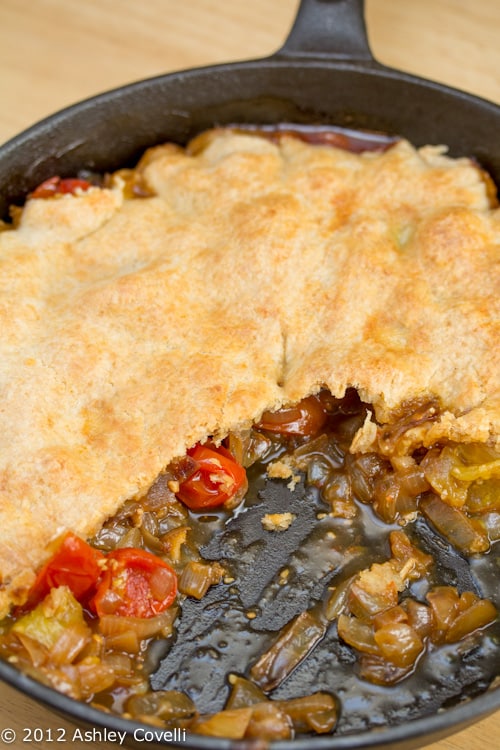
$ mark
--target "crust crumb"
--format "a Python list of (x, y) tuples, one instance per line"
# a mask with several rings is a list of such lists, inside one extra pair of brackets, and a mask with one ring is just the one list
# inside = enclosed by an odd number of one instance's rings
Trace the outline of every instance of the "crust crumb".
[(283, 531), (287, 530), (296, 518), (295, 514), (284, 512), (286, 513), (267, 514), (260, 520), (264, 529), (268, 531)]
[(292, 492), (294, 490), (296, 485), (300, 480), (300, 475), (294, 473), (292, 467), (286, 462), (282, 460), (278, 460), (269, 464), (267, 468), (267, 473), (270, 478), (291, 479), (287, 486)]
[(366, 416), (363, 426), (357, 431), (352, 441), (350, 448), (350, 453), (364, 453), (373, 451), (377, 438), (377, 426), (373, 420), (372, 422), (372, 416), (369, 412)]

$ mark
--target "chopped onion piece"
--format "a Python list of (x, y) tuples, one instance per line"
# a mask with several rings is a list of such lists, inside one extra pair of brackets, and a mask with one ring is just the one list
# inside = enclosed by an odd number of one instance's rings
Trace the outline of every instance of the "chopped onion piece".
[(293, 454), (297, 462), (298, 468), (305, 470), (309, 464), (316, 459), (322, 460), (328, 469), (339, 469), (344, 464), (344, 452), (336, 440), (325, 434), (323, 434), (318, 437), (307, 442), (295, 449)]
[(383, 473), (387, 471), (389, 463), (375, 453), (367, 453), (354, 457), (350, 455), (346, 456), (346, 463), (351, 481), (353, 494), (360, 502), (369, 503), (372, 501), (374, 492), (375, 482)]
[(456, 467), (460, 465), (460, 461), (456, 449), (451, 446), (445, 446), (442, 450), (436, 449), (430, 450), (422, 460), (421, 466), (424, 471), (425, 478), (434, 490), (447, 504), (456, 508), (462, 508), (466, 500), (468, 487), (468, 483), (456, 478), (453, 472)]
[(237, 740), (244, 738), (253, 713), (253, 707), (225, 710), (209, 716), (201, 716), (190, 725), (190, 730), (199, 734)]
[(387, 661), (384, 657), (370, 654), (362, 654), (359, 665), (360, 669), (359, 673), (361, 678), (378, 685), (391, 685), (395, 684), (407, 676), (413, 670), (413, 665), (409, 667), (399, 667)]
[(181, 558), (181, 548), (186, 543), (189, 526), (178, 526), (171, 529), (164, 534), (161, 539), (162, 545), (172, 562), (179, 563)]
[(106, 648), (112, 650), (125, 652), (128, 654), (135, 654), (139, 653), (141, 646), (141, 641), (136, 631), (131, 629), (106, 636), (105, 640)]
[(81, 653), (84, 648), (91, 640), (91, 630), (83, 623), (79, 624), (74, 624), (63, 631), (56, 642), (52, 647), (50, 651), (50, 661), (55, 664), (61, 665), (65, 663), (72, 663), (77, 656)]
[(263, 654), (253, 666), (250, 672), (251, 677), (265, 692), (269, 692), (278, 686), (312, 650), (325, 633), (325, 626), (321, 623), (309, 612), (305, 611), (292, 620), (282, 631), (278, 638), (268, 651)]
[(131, 547), (138, 548), (143, 548), (143, 541), (141, 532), (139, 528), (135, 527), (130, 529), (124, 534), (116, 545), (116, 548), (127, 548)]
[(194, 561), (190, 561), (185, 566), (178, 583), (179, 591), (184, 594), (200, 600), (207, 592), (211, 585), (219, 584), (224, 574), (224, 570), (219, 563), (206, 564)]
[(404, 589), (406, 582), (399, 569), (397, 561), (390, 560), (384, 563), (375, 563), (368, 569), (360, 572), (350, 587), (348, 599), (348, 605), (351, 613), (362, 619), (369, 619), (384, 610), (394, 606), (398, 603), (398, 593)]
[(414, 562), (412, 568), (408, 570), (408, 577), (413, 580), (418, 579), (427, 574), (434, 564), (434, 560), (432, 556), (425, 553), (410, 542), (408, 536), (402, 531), (392, 531), (389, 536), (392, 557), (404, 564), (410, 561)]
[(99, 693), (113, 686), (115, 682), (115, 675), (111, 667), (97, 659), (90, 658), (82, 661), (77, 665), (81, 692), (83, 698), (90, 698), (94, 693)]
[(453, 587), (449, 586), (438, 586), (429, 591), (426, 597), (429, 602), (431, 609), (433, 621), (432, 637), (433, 641), (438, 642), (443, 639), (444, 635), (452, 624), (459, 612), (459, 598), (457, 590)]
[(192, 718), (196, 716), (196, 708), (193, 702), (186, 694), (179, 691), (149, 691), (145, 694), (132, 696), (127, 702), (125, 707), (127, 712), (134, 718), (138, 719), (146, 717), (149, 721), (152, 717), (158, 718), (166, 722), (177, 722)]
[(390, 627), (396, 624), (409, 622), (408, 612), (401, 605), (397, 605), (376, 615), (373, 619), (373, 624), (376, 630), (386, 627)]
[(336, 701), (333, 696), (328, 693), (323, 692), (319, 692), (303, 697), (290, 699), (285, 701), (280, 701), (280, 705), (283, 710), (290, 718), (293, 724), (294, 730), (299, 733), (311, 731), (312, 730), (318, 734), (322, 734), (332, 732), (336, 724), (338, 714)]
[(141, 639), (152, 637), (156, 635), (161, 635), (166, 638), (171, 634), (174, 621), (177, 615), (177, 607), (171, 607), (158, 615), (148, 618), (142, 618), (128, 617), (116, 615), (106, 615), (100, 618), (100, 629), (103, 634), (107, 636), (114, 636), (132, 631)]
[(463, 481), (474, 481), (480, 479), (485, 480), (493, 478), (500, 478), (500, 459), (485, 464), (472, 466), (456, 466), (451, 469), (453, 476)]
[(19, 641), (25, 649), (29, 657), (31, 662), (35, 667), (39, 667), (47, 662), (48, 658), (48, 648), (37, 640), (24, 633), (17, 633), (17, 637)]
[(225, 706), (226, 709), (232, 709), (246, 707), (266, 701), (266, 697), (263, 691), (254, 683), (240, 676), (230, 674), (229, 681), (232, 687), (230, 695)]
[(466, 503), (467, 510), (471, 513), (477, 513), (500, 512), (500, 479), (496, 478), (478, 481), (471, 484), (469, 488)]
[(328, 621), (332, 622), (343, 612), (346, 607), (350, 589), (350, 588), (356, 577), (352, 576), (336, 586), (332, 591), (325, 604), (325, 615)]
[(382, 656), (396, 666), (404, 668), (412, 666), (425, 647), (418, 633), (409, 625), (401, 622), (400, 622), (387, 625), (379, 629), (375, 630), (374, 637), (376, 643), (380, 650)]
[(284, 712), (277, 702), (268, 701), (263, 703), (256, 704), (253, 708), (250, 720), (245, 733), (245, 737), (250, 739), (255, 738), (270, 741), (275, 741), (289, 739), (293, 736), (293, 729), (291, 720), (285, 711)]
[(427, 495), (420, 502), (420, 507), (425, 515), (442, 535), (455, 547), (466, 554), (471, 554), (488, 551), (490, 545), (486, 532), (479, 528), (457, 508), (452, 507), (434, 495)]
[(446, 633), (445, 640), (449, 644), (460, 640), (475, 631), (484, 627), (494, 621), (497, 616), (497, 611), (494, 605), (488, 600), (478, 599), (466, 610), (458, 614)]
[(429, 606), (411, 599), (406, 599), (403, 603), (403, 605), (406, 609), (408, 614), (408, 622), (420, 636), (422, 639), (428, 637), (432, 630), (432, 612)]
[(338, 619), (338, 632), (340, 637), (347, 643), (356, 649), (365, 653), (372, 654), (380, 654), (379, 648), (375, 640), (373, 626), (360, 620), (356, 617), (341, 614)]
[(412, 412), (408, 413), (408, 405), (406, 405), (405, 412), (402, 417), (398, 421), (391, 425), (385, 425), (379, 437), (379, 448), (384, 454), (388, 455), (407, 452), (409, 446), (403, 445), (399, 445), (403, 442), (407, 442), (411, 444), (411, 440), (405, 441), (405, 436), (408, 431), (420, 426), (431, 423), (439, 417), (439, 406), (436, 400), (430, 400), (422, 403), (415, 402)]

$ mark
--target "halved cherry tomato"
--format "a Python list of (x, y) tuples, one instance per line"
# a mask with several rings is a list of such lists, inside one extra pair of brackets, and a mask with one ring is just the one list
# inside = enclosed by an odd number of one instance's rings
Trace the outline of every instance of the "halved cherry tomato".
[(246, 473), (244, 468), (236, 462), (231, 453), (222, 446), (218, 447), (198, 444), (186, 453), (197, 463), (193, 473), (180, 483), (176, 496), (188, 507), (192, 510), (202, 510), (219, 506), (234, 497), (239, 490), (246, 485)]
[(293, 435), (308, 436), (316, 434), (324, 425), (327, 419), (327, 412), (317, 396), (309, 396), (294, 406), (282, 408), (274, 412), (270, 411), (264, 412), (259, 422), (253, 425), (258, 429), (286, 435)]
[(75, 178), (62, 178), (55, 176), (48, 179), (42, 183), (30, 194), (29, 198), (42, 199), (49, 198), (58, 194), (74, 194), (77, 189), (85, 191), (92, 187), (92, 184), (86, 180)]
[(175, 571), (166, 563), (155, 555), (144, 550), (133, 548), (121, 548), (109, 553), (106, 557), (106, 565), (96, 592), (90, 603), (90, 607), (95, 611), (98, 616), (111, 615), (145, 618), (153, 617), (168, 608), (177, 595), (177, 577)]
[(83, 602), (94, 592), (101, 572), (99, 561), (104, 560), (104, 555), (73, 533), (69, 531), (62, 539), (53, 555), (39, 572), (28, 597), (28, 607), (33, 606), (40, 602), (52, 589), (63, 585), (68, 587), (78, 601)]

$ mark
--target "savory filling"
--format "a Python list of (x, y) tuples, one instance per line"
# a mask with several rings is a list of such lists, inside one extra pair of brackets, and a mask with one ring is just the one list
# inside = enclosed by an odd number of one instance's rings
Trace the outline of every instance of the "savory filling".
[[(343, 700), (323, 689), (285, 699), (274, 693), (314, 652), (326, 635), (336, 628), (339, 641), (354, 655), (353, 669), (361, 680), (389, 688), (417, 672), (424, 655), (458, 642), (479, 642), (498, 615), (494, 603), (475, 591), (441, 583), (438, 562), (413, 533), (414, 523), (423, 520), (451, 548), (467, 559), (487, 554), (500, 536), (500, 455), (484, 444), (443, 442), (423, 448), (422, 434), (440, 416), (437, 402), (407, 404), (397, 420), (389, 425), (375, 424), (371, 408), (351, 389), (340, 400), (325, 389), (289, 407), (266, 413), (249, 430), (192, 447), (183, 458), (170, 464), (144, 496), (130, 499), (93, 539), (85, 541), (70, 533), (55, 542), (51, 557), (38, 574), (25, 606), (13, 612), (1, 625), (0, 655), (27, 673), (67, 694), (127, 717), (165, 727), (182, 727), (192, 732), (234, 738), (285, 739), (300, 733), (334, 732)], [(159, 652), (166, 662), (187, 601), (201, 601), (211, 590), (220, 590), (218, 601), (239, 589), (236, 559), (205, 559), (202, 553), (211, 537), (225, 529), (231, 520), (247, 512), (247, 498), (260, 492), (264, 481), (286, 485), (291, 496), (303, 482), (323, 509), (315, 515), (314, 532), (318, 550), (336, 551), (337, 560), (318, 595), (267, 640), (267, 646), (247, 661), (242, 671), (226, 673), (227, 698), (223, 710), (201, 712), (189, 690), (151, 689), (150, 674), (156, 670)], [(284, 539), (300, 521), (291, 509), (261, 515), (262, 532)], [(343, 533), (362, 524), (365, 511), (373, 514), (380, 541), (376, 549), (353, 543), (354, 536)], [(293, 570), (281, 568), (276, 585), (294, 599)], [(247, 611), (249, 637), (257, 613)], [(360, 439), (371, 424), (370, 440)]]
[[(6, 374), (11, 412), (25, 428), (16, 451), (4, 444), (2, 483), (11, 492), (2, 502), (4, 570), (0, 570), (0, 609), (17, 604), (0, 624), (0, 657), (60, 692), (118, 715), (166, 728), (234, 739), (281, 740), (301, 734), (349, 733), (425, 715), (488, 688), (498, 676), (498, 541), (500, 537), (500, 455), (490, 442), (498, 432), (494, 346), (495, 197), (491, 180), (468, 160), (449, 160), (440, 149), (414, 147), (388, 138), (284, 127), (258, 131), (231, 129), (200, 134), (183, 150), (171, 144), (148, 151), (137, 166), (105, 177), (83, 172), (74, 178), (51, 177), (34, 190), (25, 209), (12, 208), (13, 224), (0, 227), (5, 244), (4, 285), (27, 303), (6, 348), (23, 374), (17, 391)], [(53, 345), (23, 349), (30, 336), (39, 343), (38, 319), (54, 314)], [(88, 539), (68, 531), (55, 540), (25, 599), (37, 564), (61, 519)], [(10, 496), (25, 512), (11, 524)], [(232, 433), (251, 414), (261, 418)], [(347, 385), (356, 382), (369, 404)], [(402, 300), (393, 320), (390, 301)]]

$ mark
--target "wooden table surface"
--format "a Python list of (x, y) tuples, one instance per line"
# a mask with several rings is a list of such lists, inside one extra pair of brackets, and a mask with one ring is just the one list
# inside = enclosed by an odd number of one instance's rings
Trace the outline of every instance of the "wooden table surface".
[[(296, 0), (105, 0), (0, 0), (0, 143), (43, 117), (80, 99), (135, 80), (187, 67), (265, 56), (282, 45), (297, 8)], [(500, 103), (500, 0), (366, 0), (366, 11), (370, 40), (375, 56), (385, 64), (455, 86)], [(67, 739), (73, 737), (74, 727), (6, 686), (0, 684), (0, 729), (11, 728), (18, 734), (10, 747), (50, 748), (48, 729), (64, 727)], [(495, 750), (500, 747), (500, 711), (464, 731), (428, 747), (432, 750)], [(24, 741), (35, 728), (45, 736), (45, 740)], [(101, 750), (114, 743), (92, 742), (91, 747)], [(85, 746), (77, 738), (71, 744)]]

